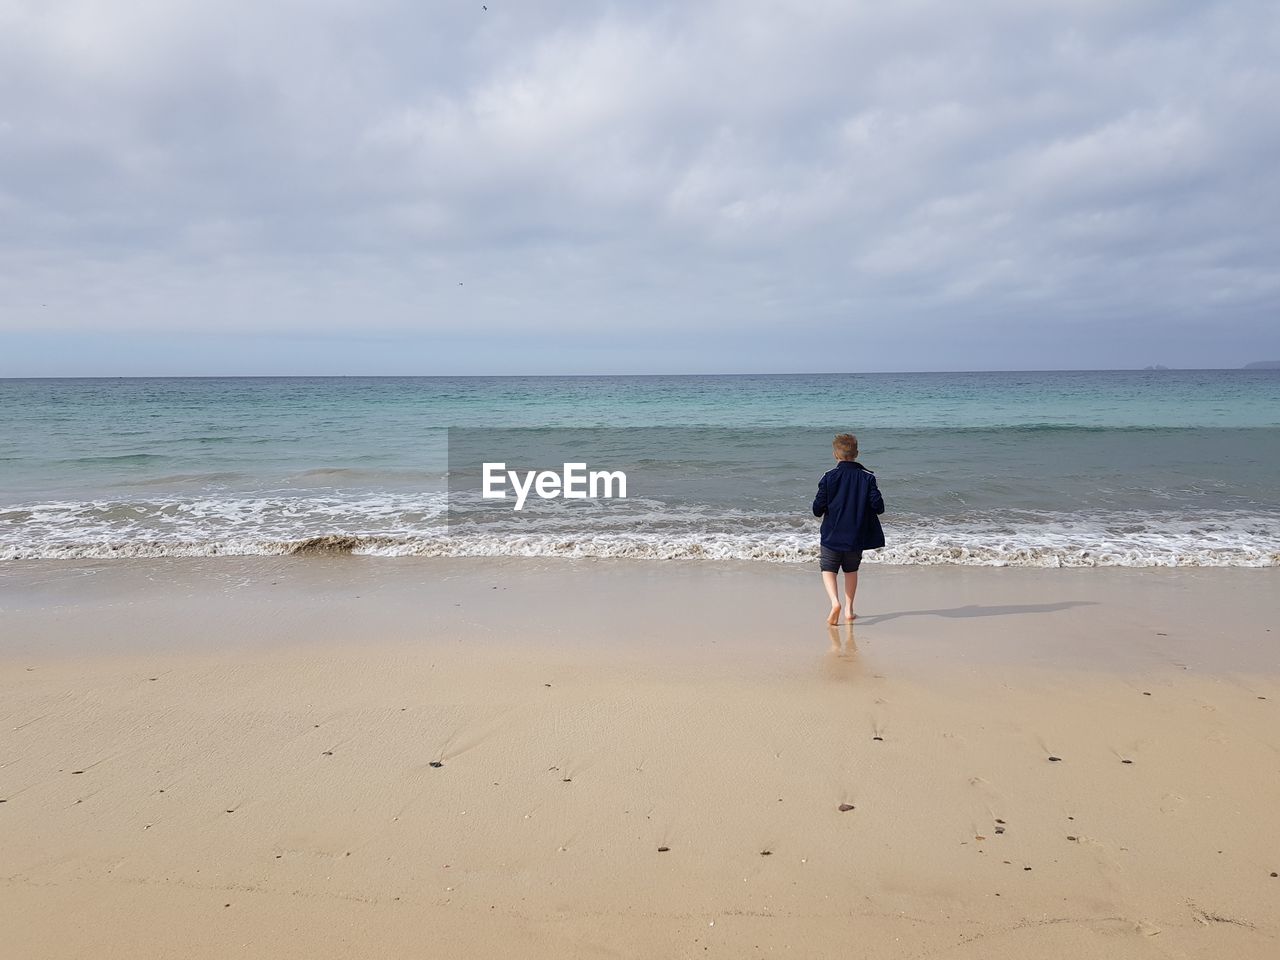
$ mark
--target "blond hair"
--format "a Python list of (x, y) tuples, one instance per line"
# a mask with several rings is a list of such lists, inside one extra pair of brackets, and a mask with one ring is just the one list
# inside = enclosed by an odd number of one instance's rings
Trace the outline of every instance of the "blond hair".
[(857, 459), (859, 451), (857, 438), (853, 434), (846, 433), (835, 436), (832, 444), (834, 453), (839, 460), (852, 461)]

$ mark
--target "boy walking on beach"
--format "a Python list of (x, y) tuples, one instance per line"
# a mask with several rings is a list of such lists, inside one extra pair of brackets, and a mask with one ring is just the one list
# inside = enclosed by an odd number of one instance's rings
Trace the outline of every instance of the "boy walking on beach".
[(833, 441), (833, 453), (838, 465), (821, 477), (812, 507), (814, 515), (822, 518), (820, 545), (820, 569), (831, 607), (827, 623), (833, 626), (839, 622), (842, 607), (837, 590), (837, 572), (844, 570), (844, 597), (848, 621), (855, 619), (854, 603), (858, 580), (858, 572), (864, 550), (884, 547), (885, 541), (879, 517), (884, 511), (884, 502), (874, 474), (857, 462), (858, 446), (856, 437), (851, 434), (838, 434)]

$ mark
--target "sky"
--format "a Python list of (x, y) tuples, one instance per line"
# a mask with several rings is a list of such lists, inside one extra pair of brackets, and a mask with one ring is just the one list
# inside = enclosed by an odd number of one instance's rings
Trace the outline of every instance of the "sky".
[(0, 376), (793, 372), (1235, 366), (1280, 357), (1280, 3), (1245, 0), (1006, 0), (867, 2), (434, 2), (381, 0), (0, 0)]

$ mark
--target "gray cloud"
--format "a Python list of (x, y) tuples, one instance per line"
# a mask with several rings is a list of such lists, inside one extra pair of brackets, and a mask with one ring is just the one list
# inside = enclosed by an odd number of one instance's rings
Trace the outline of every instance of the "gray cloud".
[[(595, 369), (850, 369), (1236, 363), (1279, 355), (1280, 233), (1273, 212), (1280, 185), (1280, 122), (1271, 103), (1280, 84), (1280, 13), (1273, 3), (1072, 2), (608, 4), (426, 4), (390, 2), (136, 2), (111, 6), (82, 2), (12, 2), (0, 10), (0, 332), (28, 345), (109, 333), (179, 346), (184, 335), (220, 335), (253, 351), (256, 335), (332, 344), (332, 366), (429, 372), (564, 369), (564, 357), (590, 357)], [(401, 348), (362, 354), (368, 336)]]

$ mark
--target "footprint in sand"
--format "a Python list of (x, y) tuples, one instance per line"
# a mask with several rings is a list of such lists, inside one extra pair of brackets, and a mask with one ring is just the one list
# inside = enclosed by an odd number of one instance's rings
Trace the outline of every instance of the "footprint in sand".
[[(1081, 854), (1093, 862), (1095, 868), (1093, 872), (1094, 881), (1098, 886), (1098, 891), (1113, 890), (1119, 875), (1123, 873), (1123, 867), (1117, 856), (1117, 849), (1113, 844), (1099, 840), (1091, 836), (1081, 833), (1066, 835), (1066, 840), (1076, 845)], [(1125, 847), (1119, 847), (1119, 851), (1123, 851)]]

